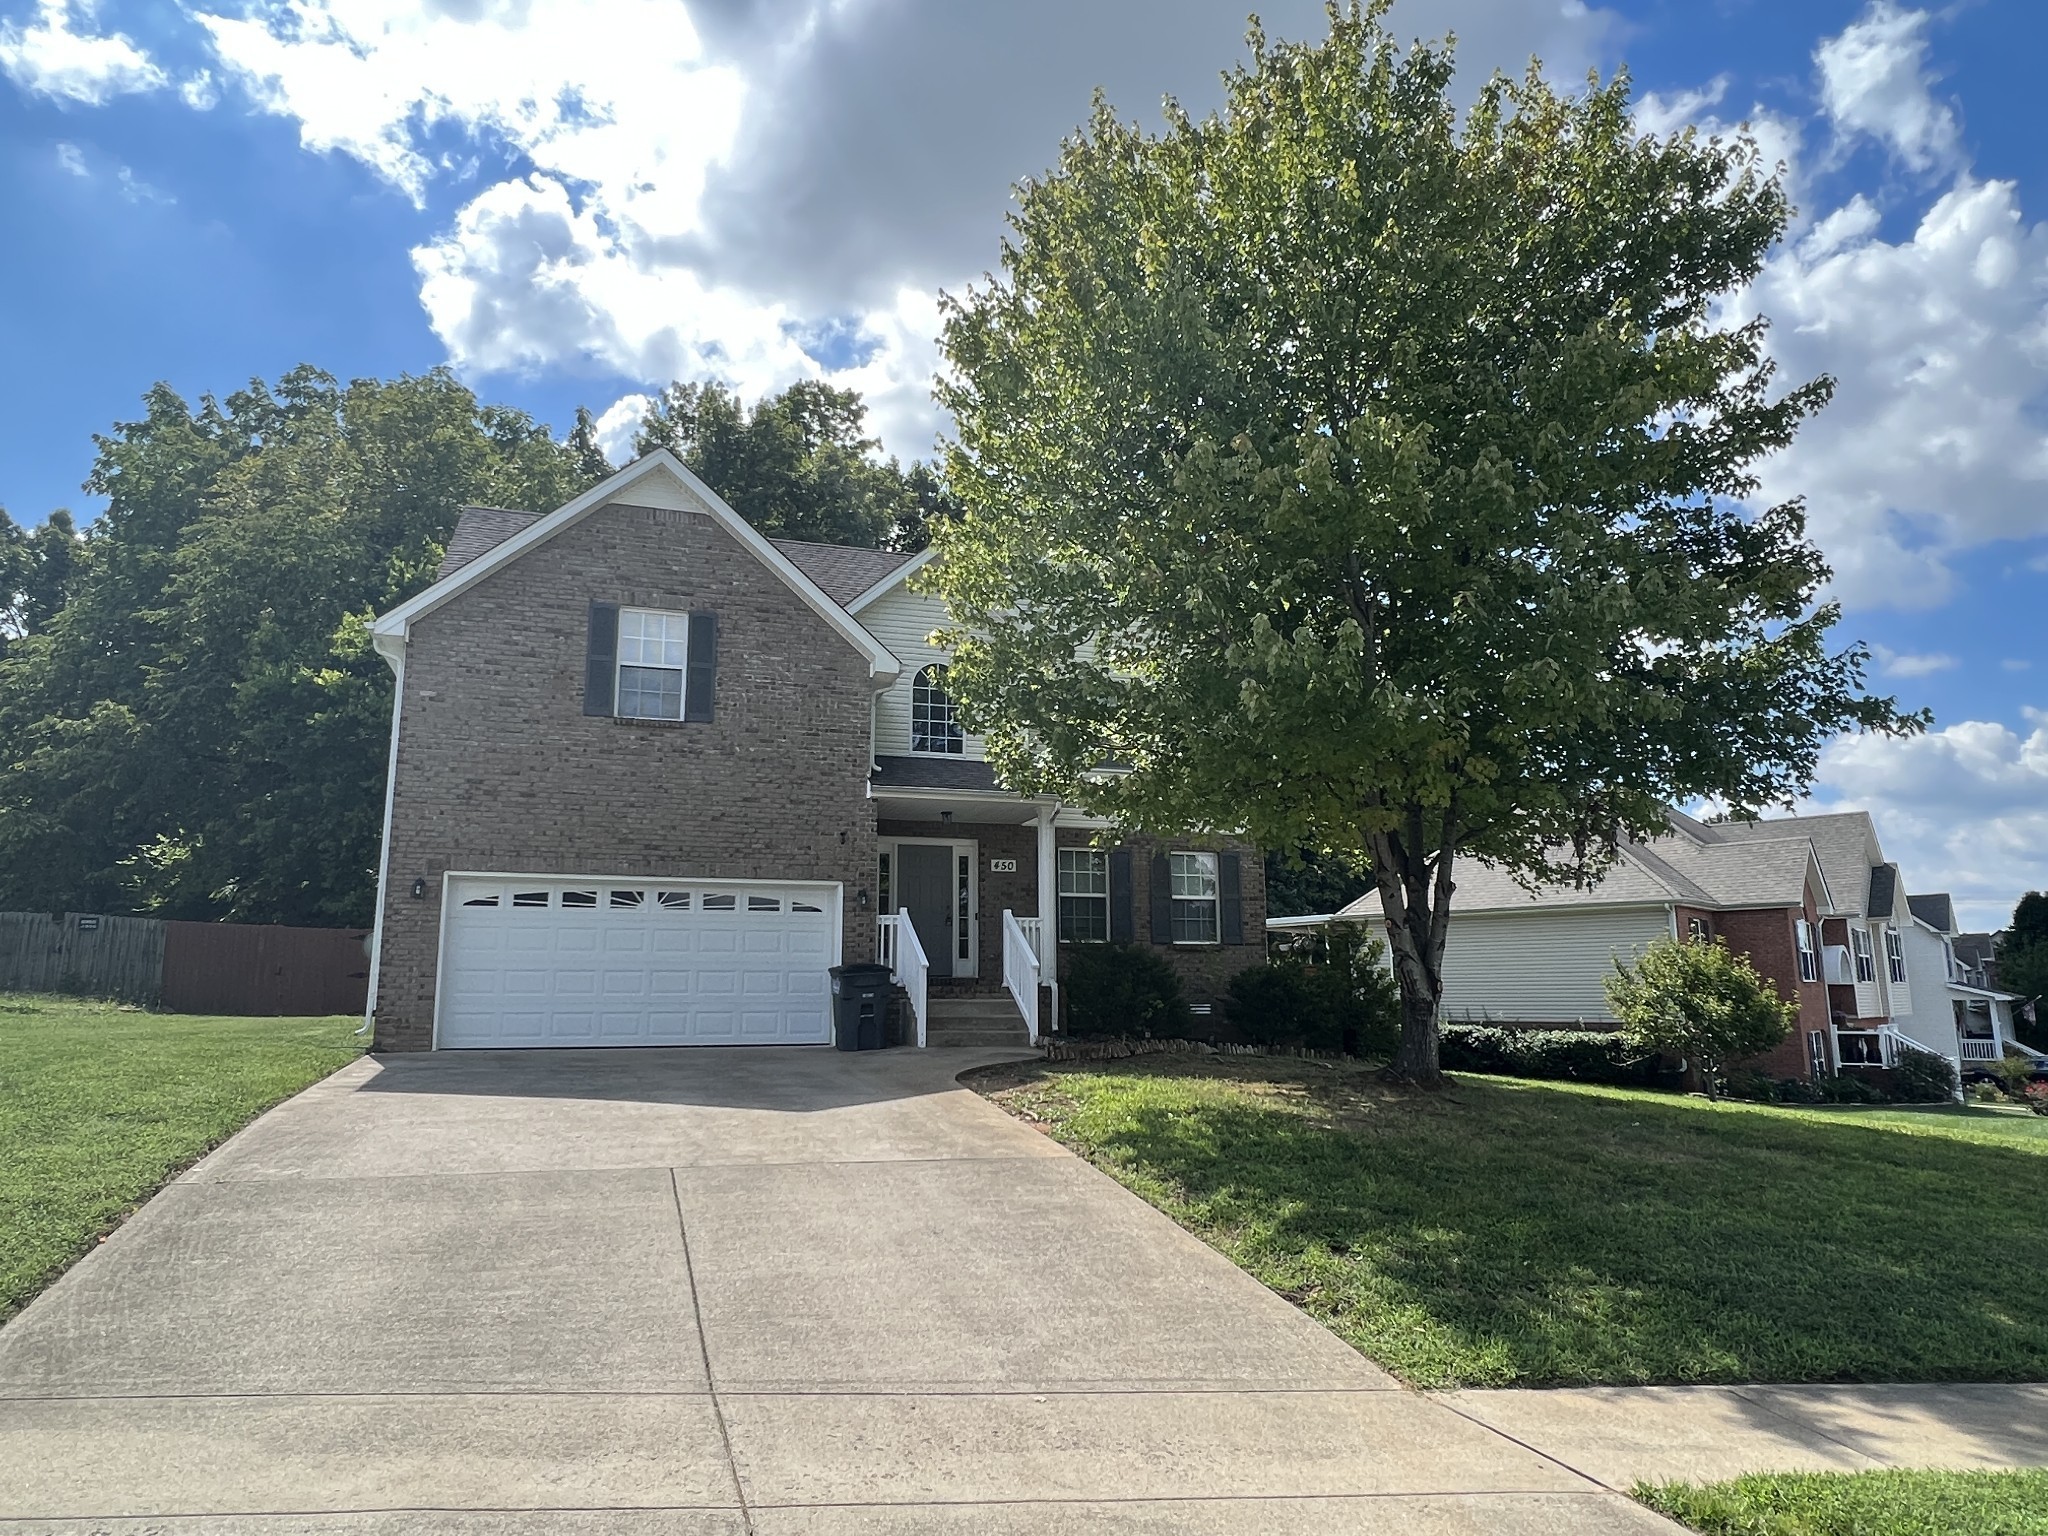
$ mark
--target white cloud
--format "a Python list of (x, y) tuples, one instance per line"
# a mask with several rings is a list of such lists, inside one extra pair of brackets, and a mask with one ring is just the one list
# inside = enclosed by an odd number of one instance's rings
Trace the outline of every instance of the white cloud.
[(1817, 49), (1822, 102), (1829, 117), (1845, 136), (1866, 135), (1882, 142), (1908, 167), (1923, 172), (1954, 168), (1960, 157), (1959, 131), (1952, 108), (1933, 99), (1926, 71), (1927, 12), (1901, 9), (1889, 0), (1874, 0), (1862, 18)]
[(165, 73), (127, 37), (117, 33), (100, 35), (93, 32), (94, 10), (88, 0), (39, 0), (34, 19), (25, 28), (13, 22), (0, 22), (0, 70), (27, 92), (97, 106), (119, 95), (150, 91), (166, 84)]
[(1993, 722), (1967, 721), (1914, 738), (1843, 737), (1827, 749), (1821, 761), (1815, 810), (1863, 809), (1873, 814), (1887, 857), (1898, 863), (1912, 892), (1950, 891), (1966, 928), (1994, 928), (2008, 920), (2014, 900), (2026, 890), (2048, 888), (2048, 712), (2026, 710), (2027, 735)]
[(56, 145), (55, 157), (60, 168), (69, 174), (81, 178), (88, 178), (90, 173), (83, 154), (77, 145), (69, 142), (61, 142)]
[(596, 418), (596, 433), (600, 448), (614, 465), (623, 465), (632, 459), (632, 444), (640, 423), (654, 398), (646, 393), (632, 393), (621, 397)]
[(1956, 657), (1943, 653), (1912, 654), (1896, 652), (1881, 645), (1873, 645), (1872, 652), (1882, 673), (1887, 676), (1901, 678), (1919, 678), (1955, 668), (1958, 664)]

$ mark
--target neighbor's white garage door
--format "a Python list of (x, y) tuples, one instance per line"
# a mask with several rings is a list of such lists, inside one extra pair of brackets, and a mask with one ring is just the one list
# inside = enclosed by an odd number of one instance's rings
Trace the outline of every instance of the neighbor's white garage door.
[(448, 879), (436, 1042), (442, 1048), (762, 1044), (828, 1044), (832, 1038), (827, 967), (836, 960), (837, 887), (775, 883), (554, 881), (495, 876), (455, 876)]

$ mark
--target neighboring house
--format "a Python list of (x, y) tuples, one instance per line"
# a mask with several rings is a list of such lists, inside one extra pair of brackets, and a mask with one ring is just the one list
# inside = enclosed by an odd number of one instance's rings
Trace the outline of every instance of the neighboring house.
[(1196, 1004), (1211, 1007), (1233, 972), (1263, 955), (1264, 886), (1257, 850), (1231, 839), (1116, 840), (1102, 823), (1052, 800), (1009, 793), (960, 726), (945, 687), (946, 654), (928, 640), (946, 621), (942, 603), (905, 583), (930, 557), (766, 539), (667, 452), (655, 452), (548, 515), (467, 508), (434, 585), (376, 621), (372, 638), (398, 675), (371, 999), (377, 1048), (831, 1043), (828, 966), (883, 958), (905, 990), (920, 1043), (959, 1032), (1024, 1040), (1055, 1024), (1060, 949), (1114, 939), (1153, 944), (1181, 971)]
[[(1908, 897), (1913, 922), (1906, 931), (1916, 994), (1926, 1002), (1904, 1025), (1906, 1033), (1952, 1056), (1965, 1074), (1984, 1072), (1988, 1063), (2010, 1053), (2034, 1058), (2037, 1065), (2048, 1065), (2048, 1059), (2016, 1040), (2012, 1009), (2021, 1000), (1996, 988), (1986, 974), (1990, 935), (1959, 935), (1951, 898), (1946, 892)], [(1980, 950), (1963, 942), (1970, 938), (1986, 940)]]
[(1996, 957), (1997, 933), (1956, 933), (1951, 940), (1951, 948), (1962, 978), (1967, 984), (1988, 990), (1999, 990), (1998, 967)]
[[(1612, 865), (1589, 888), (1548, 887), (1532, 892), (1490, 866), (1469, 862), (1457, 868), (1444, 966), (1443, 1018), (1548, 1027), (1613, 1025), (1602, 984), (1617, 960), (1635, 956), (1660, 936), (1719, 938), (1749, 959), (1800, 1011), (1788, 1042), (1753, 1066), (1776, 1075), (1811, 1079), (1849, 1069), (1888, 1067), (1902, 1044), (1913, 1043), (1963, 1061), (1949, 1006), (1953, 994), (1946, 960), (1922, 976), (1912, 963), (1913, 934), (1947, 939), (1910, 911), (1897, 866), (1885, 860), (1871, 817), (1862, 812), (1709, 824), (1672, 811), (1667, 833), (1651, 842), (1625, 841)], [(1341, 915), (1370, 918), (1378, 909), (1370, 896)]]

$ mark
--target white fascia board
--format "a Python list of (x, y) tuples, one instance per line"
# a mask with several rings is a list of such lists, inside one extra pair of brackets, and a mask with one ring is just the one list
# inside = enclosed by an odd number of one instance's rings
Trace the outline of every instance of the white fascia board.
[(498, 569), (620, 495), (657, 469), (664, 470), (702, 500), (712, 519), (773, 572), (847, 642), (869, 659), (871, 677), (896, 677), (902, 669), (897, 658), (780, 551), (667, 449), (656, 449), (375, 620), (371, 635), (381, 654), (392, 654), (381, 641), (389, 640), (402, 650), (412, 622), (439, 608)]
[(935, 558), (937, 551), (929, 547), (898, 567), (845, 605), (847, 613), (857, 613), (876, 600), (901, 584), (913, 573), (924, 568)]

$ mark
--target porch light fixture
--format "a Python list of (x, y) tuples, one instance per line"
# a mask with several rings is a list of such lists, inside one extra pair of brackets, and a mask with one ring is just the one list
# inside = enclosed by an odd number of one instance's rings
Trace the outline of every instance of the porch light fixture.
[(940, 821), (944, 824), (950, 824), (953, 819), (953, 811), (949, 809), (942, 809), (939, 814)]
[(858, 890), (857, 905), (862, 910), (867, 910), (870, 905), (870, 895), (867, 887), (863, 887)]
[(412, 897), (416, 900), (423, 899), (427, 892), (427, 881), (422, 877), (416, 877), (411, 888)]

